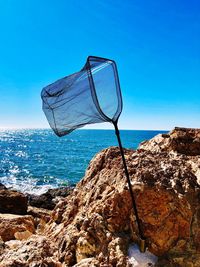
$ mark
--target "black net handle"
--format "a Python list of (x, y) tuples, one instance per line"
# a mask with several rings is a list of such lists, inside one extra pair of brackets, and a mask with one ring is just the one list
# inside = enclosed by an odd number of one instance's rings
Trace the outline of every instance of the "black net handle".
[(125, 159), (124, 152), (122, 145), (119, 131), (117, 123), (118, 122), (114, 123), (115, 131), (119, 145), (121, 155), (123, 164), (124, 170), (127, 180), (128, 185), (131, 198), (132, 203), (132, 207), (136, 218), (136, 221), (138, 229), (140, 239), (141, 243), (140, 244), (140, 248), (141, 252), (144, 252), (145, 248), (144, 249), (142, 248), (143, 246), (145, 247), (145, 237), (144, 237), (140, 222), (140, 219), (139, 219), (137, 207), (134, 195), (132, 188), (128, 171)]

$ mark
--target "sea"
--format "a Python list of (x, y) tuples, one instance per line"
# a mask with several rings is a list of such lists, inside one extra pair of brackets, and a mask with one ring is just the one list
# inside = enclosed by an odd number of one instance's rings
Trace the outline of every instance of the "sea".
[[(56, 188), (62, 186), (74, 186), (82, 178), (91, 159), (100, 151), (110, 146), (116, 146), (118, 145), (114, 130), (87, 130), (85, 129), (77, 130), (66, 136), (59, 138), (49, 129), (19, 129), (17, 130), (0, 130), (0, 183), (4, 184), (7, 188), (18, 190), (24, 193), (41, 194), (52, 188)], [(141, 142), (150, 139), (160, 133), (164, 133), (167, 131), (133, 130), (121, 130), (120, 133), (123, 147), (127, 148), (136, 149)]]

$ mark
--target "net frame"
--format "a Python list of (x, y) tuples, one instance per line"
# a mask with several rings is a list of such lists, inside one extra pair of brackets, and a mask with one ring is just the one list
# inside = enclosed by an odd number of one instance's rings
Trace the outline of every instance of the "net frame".
[[(41, 93), (41, 97), (43, 101), (43, 110), (50, 125), (50, 126), (58, 136), (63, 136), (69, 133), (78, 128), (80, 128), (88, 124), (99, 123), (104, 122), (117, 123), (118, 120), (123, 108), (122, 96), (117, 68), (115, 61), (106, 58), (93, 56), (88, 56), (86, 62), (84, 66), (80, 71), (62, 78), (51, 84), (43, 88)], [(64, 120), (56, 119), (56, 117), (59, 112), (58, 110), (63, 105), (63, 101), (62, 96), (67, 94), (67, 91), (73, 90), (76, 86), (76, 83), (80, 83), (81, 78), (82, 80), (82, 85), (85, 81), (87, 85), (84, 85), (84, 90), (89, 91), (91, 99), (86, 104), (84, 107), (85, 110), (92, 102), (96, 110), (93, 110), (90, 115), (83, 117), (82, 121), (74, 123), (70, 127), (70, 123), (66, 126), (61, 126), (63, 121), (67, 122), (67, 116), (73, 112), (69, 109), (66, 114)], [(113, 72), (114, 80), (114, 85), (113, 85), (115, 92), (115, 97), (117, 101), (117, 105), (116, 110), (113, 116), (109, 116), (103, 109), (101, 105), (97, 90), (97, 85), (95, 81), (96, 69), (100, 66), (101, 68), (104, 63), (104, 69), (111, 67)], [(101, 73), (101, 69), (98, 69), (98, 73)], [(74, 117), (78, 118), (77, 113)], [(73, 105), (73, 98), (71, 102)], [(81, 112), (79, 112), (79, 113), (81, 117)]]
[[(116, 123), (118, 120), (123, 108), (123, 104), (121, 90), (118, 73), (116, 63), (114, 60), (111, 60), (106, 58), (91, 56), (90, 55), (87, 59), (86, 68), (89, 73), (90, 87), (92, 89), (93, 93), (93, 100), (99, 112), (106, 120), (107, 121), (114, 123)], [(106, 61), (111, 62), (111, 66), (112, 66), (115, 79), (116, 89), (117, 96), (118, 100), (118, 107), (113, 119), (109, 118), (103, 111), (100, 106), (97, 95), (95, 87), (96, 87), (94, 82), (92, 70), (91, 66), (91, 62), (94, 58), (96, 62), (97, 61), (102, 62)]]

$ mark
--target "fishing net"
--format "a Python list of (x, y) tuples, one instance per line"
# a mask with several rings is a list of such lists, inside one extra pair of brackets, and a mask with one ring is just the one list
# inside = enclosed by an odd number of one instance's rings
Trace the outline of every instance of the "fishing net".
[(65, 77), (43, 88), (41, 95), (43, 102), (43, 110), (51, 127), (58, 136), (66, 135), (76, 129), (88, 124), (107, 122), (113, 123), (118, 141), (124, 167), (124, 171), (126, 176), (132, 201), (133, 210), (136, 217), (140, 239), (141, 239), (141, 251), (144, 251), (145, 246), (145, 242), (138, 215), (137, 208), (125, 159), (117, 123), (122, 110), (122, 98), (116, 64), (113, 60), (97, 57), (89, 56), (84, 66), (80, 71)]
[(41, 95), (43, 102), (43, 110), (51, 127), (58, 136), (63, 136), (78, 128), (82, 127), (88, 124), (107, 122), (117, 123), (117, 122), (122, 110), (122, 98), (116, 64), (113, 60), (97, 57), (89, 56), (84, 66), (80, 71), (65, 77), (43, 88)]

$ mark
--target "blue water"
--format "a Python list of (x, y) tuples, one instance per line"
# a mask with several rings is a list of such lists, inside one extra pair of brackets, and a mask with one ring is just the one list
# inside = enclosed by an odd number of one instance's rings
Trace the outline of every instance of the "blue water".
[[(0, 182), (6, 185), (7, 187), (16, 189), (25, 192), (31, 192), (36, 194), (40, 194), (49, 188), (52, 188), (64, 185), (74, 185), (83, 177), (88, 164), (95, 154), (101, 150), (110, 146), (117, 146), (117, 142), (114, 131), (110, 130), (78, 130), (73, 132), (65, 137), (59, 138), (50, 130), (0, 130)], [(122, 130), (121, 133), (122, 142), (124, 147), (129, 148), (136, 149), (140, 142), (151, 138), (161, 132), (159, 131), (148, 131)]]

